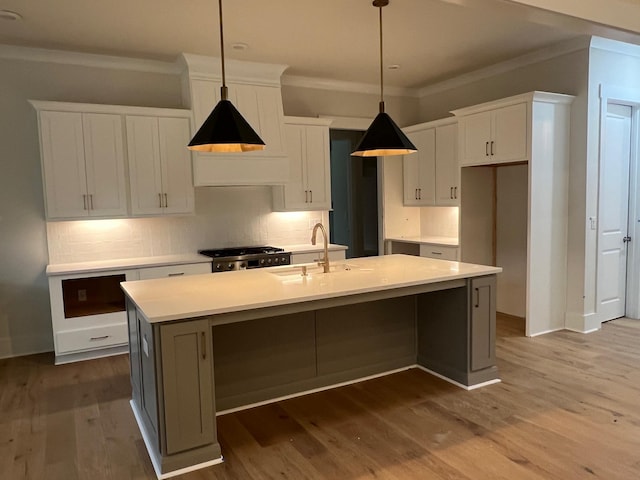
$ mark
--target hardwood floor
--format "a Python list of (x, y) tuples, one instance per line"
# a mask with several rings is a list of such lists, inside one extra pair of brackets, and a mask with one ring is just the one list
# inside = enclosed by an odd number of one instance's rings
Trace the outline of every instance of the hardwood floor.
[[(511, 318), (499, 317), (497, 351), (502, 383), (467, 392), (423, 372), (415, 370), (219, 417), (218, 431), (226, 463), (177, 477), (185, 480), (244, 479), (476, 479), (589, 479), (640, 479), (640, 322), (624, 319), (609, 322), (598, 332), (588, 335), (562, 331), (530, 339), (523, 337), (524, 324)], [(51, 354), (0, 360), (0, 476), (3, 480), (26, 479), (114, 479), (151, 479), (155, 476), (128, 403), (130, 395), (127, 355), (53, 367)]]

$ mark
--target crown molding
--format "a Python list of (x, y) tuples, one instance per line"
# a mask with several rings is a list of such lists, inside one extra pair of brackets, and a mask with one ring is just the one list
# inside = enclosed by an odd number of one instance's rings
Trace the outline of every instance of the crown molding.
[(640, 46), (600, 37), (594, 37), (591, 38), (590, 47), (595, 49), (607, 51), (635, 57), (640, 57)]
[[(230, 59), (225, 59), (225, 72), (226, 80), (235, 83), (262, 84), (280, 87), (282, 74), (289, 66), (282, 64), (271, 64)], [(186, 53), (182, 53), (177, 59), (177, 63), (181, 64), (182, 71), (188, 72), (188, 76), (193, 79), (220, 80), (222, 75), (221, 68), (221, 59), (217, 57), (199, 55)]]
[[(357, 93), (374, 94), (379, 95), (380, 91), (380, 85), (337, 80), (291, 75), (282, 75), (282, 85), (287, 86), (346, 92)], [(414, 89), (389, 86), (384, 86), (385, 93), (391, 96), (418, 97), (418, 90)]]
[(456, 88), (520, 68), (554, 58), (577, 51), (590, 48), (590, 37), (577, 37), (536, 51), (465, 74), (437, 83), (419, 89), (419, 97), (423, 97), (435, 94)]
[(175, 62), (169, 62), (128, 57), (123, 57), (84, 53), (59, 50), (53, 50), (19, 46), (0, 44), (0, 59), (15, 60), (72, 65), (99, 68), (124, 70), (153, 73), (176, 75), (181, 73), (181, 67)]

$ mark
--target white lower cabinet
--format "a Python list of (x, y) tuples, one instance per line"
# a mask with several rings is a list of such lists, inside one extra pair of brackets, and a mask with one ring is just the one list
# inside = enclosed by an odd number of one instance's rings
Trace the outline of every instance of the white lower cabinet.
[(449, 247), (437, 245), (427, 244), (421, 244), (419, 250), (419, 255), (423, 257), (436, 258), (445, 260), (458, 261), (458, 247)]
[(176, 277), (190, 275), (212, 273), (211, 262), (205, 262), (207, 263), (188, 264), (152, 267), (142, 269), (138, 269), (140, 281), (141, 280), (170, 277)]
[(49, 287), (55, 355), (55, 363), (59, 364), (128, 352), (127, 316), (124, 295), (120, 287), (120, 282), (206, 273), (211, 273), (211, 262), (202, 263), (167, 265), (143, 268), (136, 268), (49, 276)]

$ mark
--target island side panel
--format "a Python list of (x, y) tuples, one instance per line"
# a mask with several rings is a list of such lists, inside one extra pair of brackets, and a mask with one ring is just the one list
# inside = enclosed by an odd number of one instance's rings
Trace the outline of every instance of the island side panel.
[(417, 311), (418, 351), (418, 364), (436, 373), (469, 387), (499, 378), (495, 360), (495, 275), (468, 279), (466, 287), (422, 294), (418, 296)]
[(303, 382), (316, 377), (315, 312), (310, 311), (292, 314), (282, 315), (243, 322), (213, 326), (213, 348), (215, 359), (215, 381), (216, 403), (219, 410), (224, 410), (258, 402), (300, 391), (307, 385)]
[(403, 296), (384, 300), (324, 309), (316, 311), (316, 322), (318, 370), (318, 376), (329, 378), (335, 383), (414, 365), (416, 357), (416, 326), (415, 317), (416, 307), (415, 296)]
[(430, 370), (467, 386), (468, 374), (468, 291), (467, 286), (458, 288), (422, 294), (417, 296), (417, 363)]
[(390, 299), (277, 316), (230, 324), (217, 325), (213, 327), (215, 366), (216, 407), (221, 411), (352, 380), (415, 364), (415, 296), (405, 296)]

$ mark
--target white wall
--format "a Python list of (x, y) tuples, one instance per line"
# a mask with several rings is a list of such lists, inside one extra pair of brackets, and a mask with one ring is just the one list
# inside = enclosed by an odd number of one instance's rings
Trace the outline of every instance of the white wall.
[(585, 203), (583, 232), (585, 237), (584, 298), (583, 302), (576, 311), (582, 314), (584, 318), (576, 317), (576, 324), (584, 330), (591, 330), (599, 327), (602, 319), (598, 314), (596, 306), (597, 244), (597, 230), (591, 230), (588, 226), (589, 217), (597, 217), (598, 207), (598, 172), (600, 148), (600, 86), (640, 90), (640, 47), (596, 38), (592, 42), (590, 57), (589, 78), (588, 131), (588, 140), (586, 156), (585, 183)]

